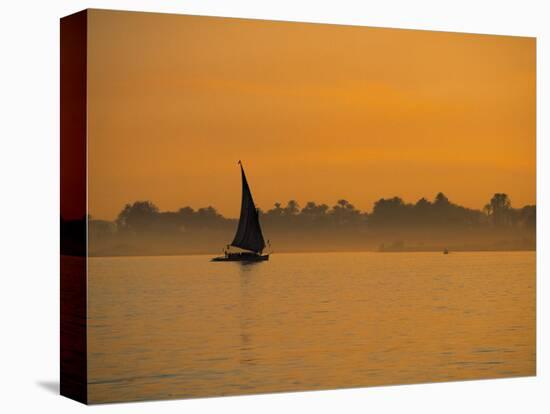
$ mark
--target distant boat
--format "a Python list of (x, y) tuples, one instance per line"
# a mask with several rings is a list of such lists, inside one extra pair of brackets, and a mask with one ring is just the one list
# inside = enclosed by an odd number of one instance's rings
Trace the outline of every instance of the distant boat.
[(449, 254), (449, 251), (446, 247), (443, 251), (443, 254)]
[[(238, 162), (241, 170), (242, 184), (242, 198), (240, 216), (237, 230), (234, 238), (230, 245), (224, 250), (224, 256), (215, 257), (211, 261), (240, 261), (247, 262), (264, 261), (269, 259), (269, 254), (262, 254), (266, 246), (259, 221), (259, 215), (253, 199), (241, 161)], [(229, 252), (230, 246), (236, 247), (245, 250), (240, 252)]]

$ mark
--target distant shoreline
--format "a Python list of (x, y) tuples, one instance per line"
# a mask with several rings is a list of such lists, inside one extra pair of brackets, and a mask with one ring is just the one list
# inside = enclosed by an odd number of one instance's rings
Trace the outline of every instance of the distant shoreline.
[[(388, 250), (384, 251), (376, 250), (321, 250), (285, 251), (271, 253), (274, 257), (278, 254), (315, 254), (324, 253), (328, 254), (341, 253), (378, 253), (383, 254), (388, 253), (392, 254), (399, 253), (442, 253), (444, 249), (427, 249), (423, 250), (415, 249), (409, 250)], [(218, 252), (193, 252), (191, 253), (172, 253), (151, 255), (143, 254), (129, 254), (93, 255), (89, 255), (88, 258), (112, 258), (135, 257), (165, 257), (188, 256), (215, 256), (221, 254)], [(466, 249), (462, 250), (458, 249), (449, 249), (449, 253), (475, 253), (492, 252), (498, 253), (528, 252), (536, 252), (536, 249)], [(83, 257), (81, 256), (62, 255), (62, 256), (77, 257)]]

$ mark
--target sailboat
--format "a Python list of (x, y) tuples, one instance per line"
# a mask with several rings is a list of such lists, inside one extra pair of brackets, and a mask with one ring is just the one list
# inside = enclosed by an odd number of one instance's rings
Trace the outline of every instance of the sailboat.
[[(262, 254), (266, 246), (260, 224), (258, 211), (253, 200), (252, 196), (241, 161), (238, 161), (241, 170), (242, 186), (242, 196), (240, 216), (236, 233), (232, 242), (224, 250), (224, 256), (215, 257), (211, 261), (239, 261), (248, 262), (269, 260), (269, 254)], [(244, 250), (237, 252), (229, 252), (231, 246)]]

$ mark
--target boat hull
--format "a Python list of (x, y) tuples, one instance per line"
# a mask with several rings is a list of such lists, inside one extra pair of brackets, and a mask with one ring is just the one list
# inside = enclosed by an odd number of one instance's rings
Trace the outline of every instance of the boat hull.
[(216, 262), (254, 262), (265, 261), (269, 260), (269, 254), (264, 255), (244, 253), (230, 254), (223, 256), (216, 257), (211, 259), (211, 261)]

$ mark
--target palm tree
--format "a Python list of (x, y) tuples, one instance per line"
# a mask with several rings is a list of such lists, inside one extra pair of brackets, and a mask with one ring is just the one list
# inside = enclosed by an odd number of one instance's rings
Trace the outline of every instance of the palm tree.
[(484, 206), (484, 210), (491, 219), (496, 226), (500, 226), (508, 223), (510, 215), (511, 209), (511, 203), (510, 199), (507, 194), (503, 193), (495, 193), (488, 204)]

